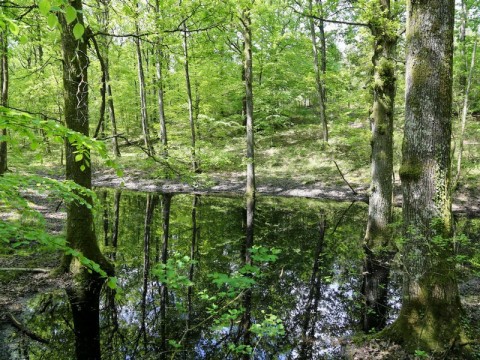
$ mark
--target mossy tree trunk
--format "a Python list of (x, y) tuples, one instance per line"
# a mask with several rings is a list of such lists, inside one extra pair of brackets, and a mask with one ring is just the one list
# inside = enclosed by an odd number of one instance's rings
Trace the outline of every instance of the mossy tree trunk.
[(397, 321), (385, 332), (411, 350), (440, 351), (451, 348), (462, 339), (462, 333), (460, 323), (462, 310), (459, 298), (452, 241), (452, 224), (450, 191), (452, 82), (454, 2), (449, 0), (408, 0), (407, 5), (407, 25), (406, 104), (402, 162), (400, 173), (403, 189), (403, 214), (405, 230), (402, 259), (404, 271), (402, 308)]
[[(77, 22), (83, 25), (82, 5), (81, 0), (74, 0), (68, 3), (77, 10), (77, 19), (68, 25), (63, 13), (59, 13), (59, 19), (61, 26), (61, 38), (63, 58), (64, 111), (66, 126), (70, 129), (88, 136), (89, 130), (88, 103), (88, 83), (87, 74), (88, 64), (86, 39), (75, 40), (72, 29)], [(72, 309), (74, 323), (76, 359), (100, 359), (99, 299), (100, 290), (104, 281), (96, 272), (89, 273), (77, 260), (66, 257), (63, 264), (66, 270), (70, 269), (74, 276), (73, 284), (67, 287), (67, 292)], [(96, 262), (109, 274), (113, 274), (113, 269), (110, 263), (105, 259), (98, 246), (94, 229), (93, 216), (91, 208), (77, 202), (72, 202), (67, 205), (67, 229), (66, 233), (67, 243), (70, 247), (80, 252), (87, 258)], [(85, 155), (79, 162), (75, 160), (77, 148), (66, 141), (66, 178), (86, 188), (91, 190), (91, 169)], [(91, 203), (92, 199), (88, 198), (87, 201)]]
[[(362, 317), (362, 327), (364, 331), (380, 330), (385, 326), (387, 311), (387, 294), (389, 277), (390, 263), (393, 254), (390, 224), (392, 220), (392, 203), (393, 147), (393, 126), (395, 87), (395, 64), (393, 59), (397, 40), (397, 36), (383, 26), (376, 26), (372, 24), (371, 29), (374, 39), (374, 49), (372, 58), (373, 70), (373, 104), (371, 114), (372, 133), (371, 144), (371, 179), (368, 220), (364, 242), (365, 255), (362, 290), (365, 302)], [(378, 0), (379, 10), (383, 12), (383, 21), (377, 23), (388, 25), (392, 20), (389, 0)]]

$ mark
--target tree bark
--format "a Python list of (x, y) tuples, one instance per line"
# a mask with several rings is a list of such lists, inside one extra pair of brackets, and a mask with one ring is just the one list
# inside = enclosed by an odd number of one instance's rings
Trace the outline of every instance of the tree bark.
[[(372, 57), (373, 71), (373, 103), (371, 115), (372, 132), (371, 145), (371, 179), (368, 220), (364, 242), (365, 256), (362, 292), (365, 301), (363, 310), (362, 325), (364, 331), (380, 330), (385, 326), (388, 313), (387, 302), (387, 296), (390, 266), (390, 261), (394, 254), (391, 235), (393, 178), (393, 124), (395, 89), (395, 64), (393, 60), (397, 39), (396, 34), (391, 34), (385, 27), (372, 25), (371, 29), (374, 37), (374, 52)], [(378, 0), (380, 10), (384, 13), (384, 20), (387, 24), (392, 21), (390, 10), (390, 0)]]
[(403, 191), (404, 242), (402, 252), (404, 275), (402, 308), (397, 320), (387, 332), (396, 340), (401, 341), (408, 350), (443, 351), (453, 348), (463, 337), (460, 321), (462, 313), (457, 284), (452, 238), (452, 225), (450, 183), (450, 155), (451, 129), (454, 2), (449, 0), (426, 0), (418, 1), (408, 0), (407, 5), (407, 25), (406, 102), (402, 165), (400, 169)]

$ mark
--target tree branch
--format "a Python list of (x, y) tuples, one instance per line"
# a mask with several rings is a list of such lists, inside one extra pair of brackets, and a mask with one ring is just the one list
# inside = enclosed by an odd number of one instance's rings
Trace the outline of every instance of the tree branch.
[(31, 339), (44, 344), (49, 344), (50, 342), (49, 340), (45, 339), (29, 330), (16, 319), (12, 314), (8, 313), (7, 316), (8, 321), (9, 320), (10, 324), (16, 328), (22, 333), (27, 336), (31, 338)]
[(345, 183), (346, 183), (353, 193), (355, 195), (359, 194), (352, 188), (352, 187), (345, 178), (338, 165), (336, 161), (334, 160), (332, 160), (334, 163), (337, 169)]
[(291, 7), (294, 12), (302, 16), (315, 19), (321, 21), (328, 23), (332, 23), (337, 24), (355, 26), (360, 26), (370, 28), (370, 25), (366, 23), (355, 22), (349, 21), (336, 20), (323, 18), (315, 15), (305, 13), (297, 10), (292, 7)]
[(34, 112), (28, 111), (24, 109), (21, 109), (10, 106), (4, 106), (4, 108), (5, 108), (21, 112), (32, 115), (38, 115), (42, 117), (43, 119), (50, 120), (60, 123), (62, 123), (61, 121), (56, 118), (53, 118), (49, 116), (44, 113), (38, 112)]

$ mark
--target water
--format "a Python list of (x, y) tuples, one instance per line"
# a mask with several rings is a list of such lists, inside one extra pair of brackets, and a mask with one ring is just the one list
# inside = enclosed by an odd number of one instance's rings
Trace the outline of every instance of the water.
[[(358, 329), (361, 300), (360, 294), (362, 259), (362, 243), (368, 207), (362, 203), (336, 203), (302, 199), (261, 197), (256, 201), (254, 268), (244, 268), (245, 207), (243, 198), (179, 195), (169, 198), (162, 195), (107, 191), (98, 191), (101, 205), (95, 211), (97, 237), (105, 254), (114, 262), (120, 290), (115, 292), (106, 286), (101, 295), (102, 359), (241, 359), (243, 352), (252, 353), (254, 359), (339, 358), (342, 352), (342, 343)], [(48, 346), (25, 340), (16, 352), (28, 353), (29, 359), (74, 359), (72, 318), (64, 291), (60, 290), (31, 299), (25, 319), (29, 330), (53, 340)], [(248, 348), (244, 344), (245, 307), (250, 307), (253, 333)], [(168, 223), (168, 240), (165, 248), (165, 224)], [(251, 291), (251, 302), (245, 302), (245, 294)], [(167, 254), (169, 259), (162, 268)], [(324, 225), (324, 237), (320, 235)]]

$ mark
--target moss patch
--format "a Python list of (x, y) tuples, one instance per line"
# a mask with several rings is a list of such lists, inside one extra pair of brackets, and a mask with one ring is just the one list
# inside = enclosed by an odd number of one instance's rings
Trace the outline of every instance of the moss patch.
[(400, 167), (399, 172), (400, 177), (402, 181), (417, 181), (422, 173), (423, 168), (421, 162), (415, 159), (411, 160), (405, 160)]

